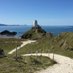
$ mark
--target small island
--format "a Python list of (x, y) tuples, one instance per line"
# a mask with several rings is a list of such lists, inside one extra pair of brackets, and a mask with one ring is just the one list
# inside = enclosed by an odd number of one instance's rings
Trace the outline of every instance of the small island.
[(16, 32), (11, 32), (7, 30), (3, 30), (5, 31), (0, 32), (1, 37), (3, 35), (10, 36), (14, 36), (18, 33)]

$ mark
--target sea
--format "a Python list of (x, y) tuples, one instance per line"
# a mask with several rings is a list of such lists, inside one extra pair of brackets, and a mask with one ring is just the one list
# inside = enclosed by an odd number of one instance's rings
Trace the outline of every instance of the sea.
[[(18, 37), (23, 36), (21, 35), (31, 29), (32, 26), (30, 25), (17, 25), (15, 26), (0, 26), (0, 32), (5, 31), (3, 30), (8, 30), (12, 32), (14, 31), (18, 33), (17, 34), (16, 36)], [(46, 32), (50, 32), (54, 34), (52, 35), (57, 35), (61, 33), (62, 32), (73, 32), (73, 26), (41, 26)]]

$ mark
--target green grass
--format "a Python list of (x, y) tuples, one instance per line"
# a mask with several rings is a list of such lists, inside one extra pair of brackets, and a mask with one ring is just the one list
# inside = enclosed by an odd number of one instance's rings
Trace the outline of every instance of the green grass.
[(6, 53), (7, 53), (18, 46), (20, 46), (21, 42), (21, 40), (20, 39), (8, 38), (10, 39), (6, 38), (0, 38), (0, 48), (4, 50), (5, 52)]
[[(67, 49), (66, 46), (62, 47), (64, 45), (60, 46), (60, 43), (61, 45), (62, 41), (66, 41), (69, 46), (73, 47), (73, 38), (72, 40), (73, 36), (73, 33), (65, 33), (60, 36), (58, 36), (51, 38), (45, 37), (39, 40), (37, 40), (37, 42), (29, 44), (25, 46), (19, 50), (18, 51), (18, 56), (21, 56), (22, 54), (37, 53), (35, 52), (42, 53), (47, 53), (51, 52), (52, 54), (52, 52), (66, 56), (73, 58), (73, 50), (70, 50), (70, 48)], [(0, 58), (0, 72), (3, 73), (32, 73), (39, 70), (46, 68), (49, 66), (54, 64), (55, 62), (46, 57), (40, 57), (42, 56), (38, 57), (33, 57), (35, 56), (29, 57), (23, 57), (22, 61), (16, 62), (18, 61), (15, 61), (12, 57), (16, 56), (15, 55), (15, 53), (11, 54), (13, 55), (8, 55), (8, 57), (4, 58)], [(16, 41), (20, 42), (19, 41), (17, 38), (17, 40), (15, 39), (16, 40), (12, 39), (0, 39), (0, 42), (4, 42), (3, 43), (6, 41), (10, 42), (9, 43), (9, 45), (7, 44), (6, 43), (6, 47), (4, 43), (4, 46), (2, 46), (2, 43), (0, 46), (5, 47), (4, 48), (4, 50), (8, 52), (9, 51), (16, 46), (18, 46), (16, 45), (21, 43), (14, 43)], [(11, 42), (13, 41), (13, 44)], [(9, 49), (8, 46), (10, 47)], [(11, 43), (11, 46), (10, 45)]]
[[(5, 39), (0, 39), (0, 48), (2, 48), (4, 50), (7, 57), (1, 58), (0, 59), (0, 73), (35, 73), (33, 72), (37, 71), (47, 68), (47, 67), (52, 65), (56, 63), (57, 62), (53, 62), (55, 61), (48, 59), (50, 58), (40, 56), (40, 57), (31, 56), (29, 57), (23, 57), (23, 59), (19, 59), (19, 61), (17, 61), (14, 59), (15, 55), (15, 53), (14, 53), (11, 55), (7, 55), (7, 53), (16, 47), (18, 47), (16, 46), (21, 44), (21, 41), (24, 41), (21, 39), (7, 39), (3, 38)], [(23, 47), (21, 51), (19, 50), (18, 51), (18, 56), (22, 55), (23, 54), (25, 53), (23, 52), (24, 53), (20, 52), (23, 51), (24, 49)], [(34, 45), (38, 43), (33, 43), (30, 45)], [(29, 49), (31, 48), (27, 49), (27, 51), (28, 49), (30, 53), (30, 50)], [(32, 52), (34, 51), (32, 50), (31, 50)], [(28, 53), (26, 50), (25, 51)], [(41, 44), (42, 46), (42, 43)], [(34, 47), (35, 49), (35, 46)]]
[[(72, 50), (60, 47), (60, 44), (58, 43), (62, 42), (60, 41), (64, 39), (60, 38), (62, 39), (59, 38), (59, 40), (55, 38), (50, 38), (52, 39), (47, 38), (43, 38), (43, 39), (37, 41), (37, 42), (29, 44), (25, 46), (18, 51), (18, 54), (22, 55), (22, 54), (35, 53), (37, 52), (40, 53), (38, 52), (42, 53), (40, 52), (45, 53), (50, 53), (48, 52), (53, 53), (53, 52), (59, 54), (73, 58), (73, 51)], [(69, 41), (67, 37), (67, 39), (65, 38), (69, 44), (70, 42), (71, 44), (71, 46), (73, 42), (71, 41), (73, 40)]]
[(51, 47), (51, 45), (49, 41), (47, 41), (51, 39), (45, 38), (41, 39), (43, 40), (38, 40), (38, 41), (34, 43), (28, 44), (22, 48), (17, 52), (20, 54), (25, 54), (38, 52), (48, 52), (50, 47)]
[(28, 57), (23, 57), (23, 59), (21, 59), (18, 61), (17, 61), (13, 58), (10, 57), (0, 58), (0, 73), (35, 73), (33, 72), (38, 71), (46, 68), (51, 65), (55, 64), (55, 62), (51, 60), (47, 57), (43, 57), (41, 56), (39, 57), (32, 56)]

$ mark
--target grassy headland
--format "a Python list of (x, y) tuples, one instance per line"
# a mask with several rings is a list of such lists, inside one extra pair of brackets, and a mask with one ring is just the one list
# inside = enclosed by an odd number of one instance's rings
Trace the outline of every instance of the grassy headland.
[(72, 58), (73, 58), (73, 33), (71, 32), (63, 32), (65, 33), (61, 33), (60, 35), (52, 37), (53, 38), (45, 37), (41, 39), (37, 40), (37, 42), (30, 44), (29, 44), (25, 46), (21, 49), (20, 48), (19, 54), (33, 53), (39, 52), (37, 53), (41, 52), (46, 53), (52, 52), (63, 55), (68, 56)]
[[(34, 43), (29, 44), (23, 47), (17, 51), (18, 56), (20, 56), (24, 54), (39, 53), (55, 53), (67, 56), (73, 58), (73, 33), (71, 32), (66, 32), (62, 33), (57, 36), (53, 36), (53, 34), (52, 33), (48, 33), (43, 30), (39, 25), (35, 25), (37, 26), (30, 28), (32, 29), (27, 32), (23, 34), (21, 38), (26, 39), (34, 39), (38, 40)], [(13, 55), (7, 55), (7, 57), (1, 58), (0, 59), (0, 64), (1, 62), (0, 67), (0, 72), (3, 73), (34, 73), (36, 71), (40, 70), (44, 68), (48, 68), (47, 67), (54, 64), (55, 63), (54, 61), (49, 59), (50, 58), (39, 56), (41, 57), (33, 57), (35, 56), (28, 57), (24, 57), (20, 58), (17, 62), (15, 58), (16, 53), (11, 54)], [(8, 39), (2, 38), (4, 39), (0, 39), (0, 48), (2, 48), (5, 52), (6, 53), (7, 53), (18, 46), (22, 45), (21, 44), (22, 39)]]

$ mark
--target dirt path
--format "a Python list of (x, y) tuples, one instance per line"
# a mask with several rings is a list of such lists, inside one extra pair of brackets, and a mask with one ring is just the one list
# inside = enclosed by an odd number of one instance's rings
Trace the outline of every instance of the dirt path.
[[(17, 47), (17, 50), (21, 49), (22, 47), (33, 42), (37, 42), (36, 41), (28, 40), (29, 41), (24, 41), (21, 45)], [(9, 54), (13, 54), (16, 50), (16, 48), (15, 48), (9, 52), (7, 53)]]
[[(47, 68), (47, 69), (36, 72), (37, 73), (73, 73), (73, 59), (72, 59), (68, 57), (63, 56), (56, 54), (54, 56), (54, 60), (59, 64), (56, 64)], [(42, 55), (43, 56), (49, 57), (49, 58), (53, 59), (53, 54), (42, 53)], [(37, 56), (35, 55), (40, 56), (41, 54), (41, 53), (35, 54), (36, 53), (32, 54), (25, 54), (22, 56), (31, 56), (32, 55)]]

